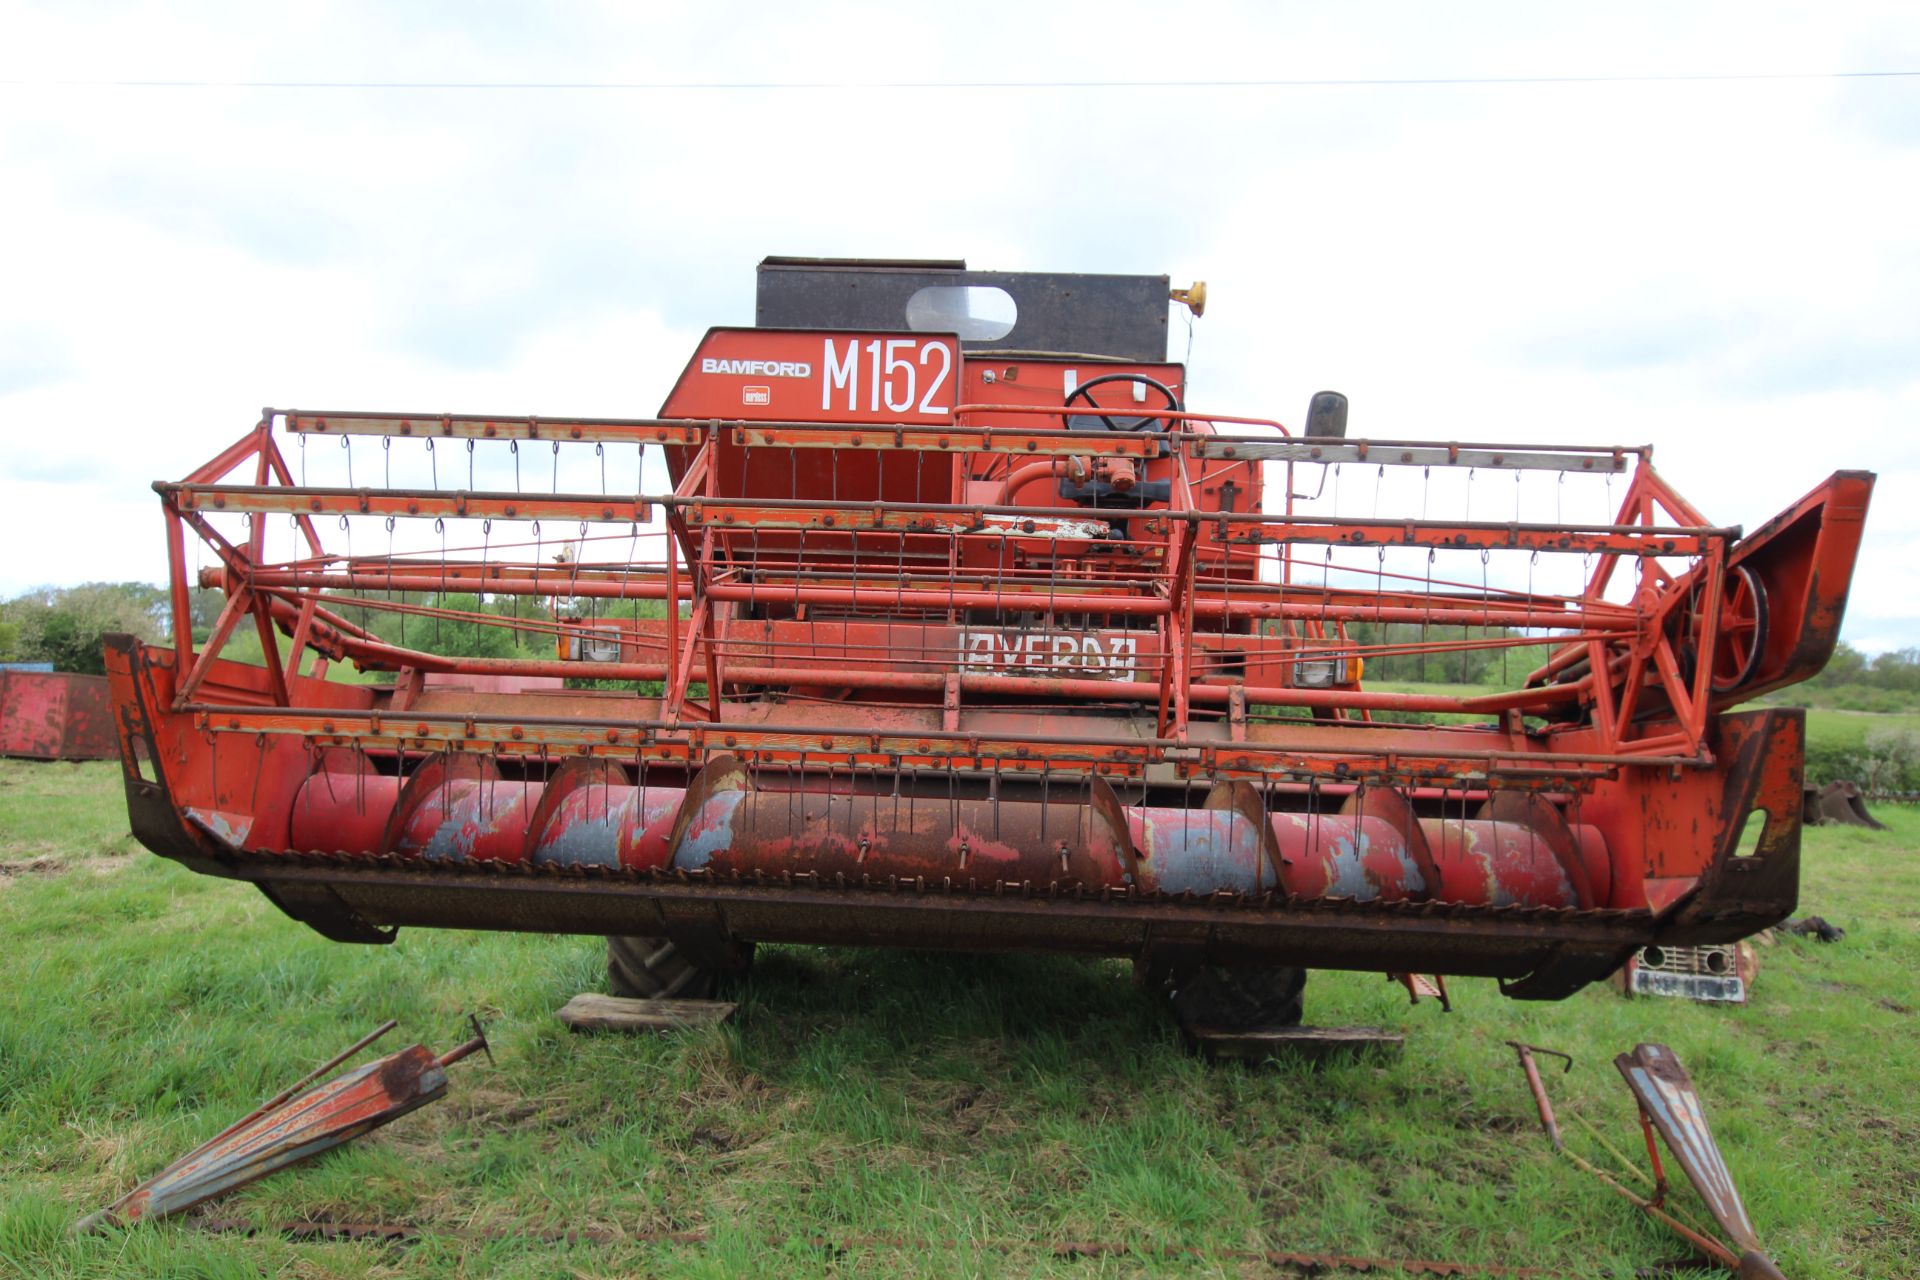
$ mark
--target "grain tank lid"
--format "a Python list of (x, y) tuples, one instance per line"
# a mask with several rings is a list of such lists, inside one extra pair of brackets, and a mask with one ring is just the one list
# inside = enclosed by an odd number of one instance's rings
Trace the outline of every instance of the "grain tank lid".
[(940, 271), (963, 272), (967, 269), (965, 259), (898, 259), (790, 256), (769, 255), (758, 264), (761, 271), (784, 268), (830, 270), (854, 270), (866, 272), (900, 271)]
[(815, 258), (769, 256), (758, 265), (756, 321), (757, 327), (939, 332), (958, 333), (966, 351), (1051, 351), (1085, 353), (1139, 363), (1161, 363), (1166, 359), (1170, 280), (1165, 276), (985, 271), (968, 269), (964, 260)]

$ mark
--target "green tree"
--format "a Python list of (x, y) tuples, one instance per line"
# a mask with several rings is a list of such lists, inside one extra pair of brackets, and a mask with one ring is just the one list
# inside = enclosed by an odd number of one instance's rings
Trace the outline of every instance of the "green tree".
[(1826, 666), (1812, 683), (1829, 686), (1859, 682), (1867, 666), (1867, 658), (1850, 645), (1841, 642), (1836, 647)]
[(146, 583), (89, 583), (67, 588), (44, 587), (30, 591), (0, 607), (0, 620), (14, 630), (13, 650), (18, 660), (51, 662), (56, 670), (95, 674), (104, 673), (103, 640), (110, 633), (128, 633), (147, 641), (158, 639), (166, 613), (166, 593), (160, 588)]
[(1920, 649), (1910, 648), (1878, 654), (1872, 661), (1868, 669), (1873, 684), (1879, 687), (1907, 693), (1920, 691)]
[[(513, 632), (507, 626), (470, 619), (460, 618), (431, 620), (413, 619), (407, 629), (406, 642), (412, 648), (441, 655), (498, 658), (515, 656), (517, 647)], [(479, 596), (467, 592), (426, 597), (428, 605), (466, 613), (503, 614), (503, 610), (496, 604), (484, 603)], [(520, 616), (534, 620), (530, 602), (523, 602)]]

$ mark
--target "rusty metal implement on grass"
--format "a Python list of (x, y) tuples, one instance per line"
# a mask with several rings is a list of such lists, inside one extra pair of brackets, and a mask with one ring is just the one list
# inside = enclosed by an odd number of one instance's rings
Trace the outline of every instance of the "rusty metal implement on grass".
[(477, 1018), (469, 1018), (474, 1036), (440, 1056), (418, 1043), (311, 1088), (313, 1083), (398, 1026), (390, 1020), (109, 1206), (76, 1223), (77, 1233), (169, 1215), (337, 1147), (443, 1096), (447, 1088), (446, 1067), (477, 1051), (491, 1052)]
[[(1783, 1274), (1762, 1249), (1742, 1200), (1710, 1130), (1698, 1093), (1676, 1054), (1664, 1044), (1641, 1044), (1614, 1059), (1636, 1100), (1652, 1173), (1642, 1171), (1589, 1125), (1589, 1134), (1634, 1177), (1652, 1185), (1652, 1196), (1642, 1196), (1566, 1147), (1534, 1055), (1541, 1052), (1564, 1060), (1569, 1071), (1574, 1063), (1567, 1054), (1514, 1041), (1507, 1042), (1516, 1052), (1534, 1098), (1544, 1131), (1558, 1152), (1742, 1280), (1784, 1280)], [(1732, 1246), (1727, 1245), (1679, 1217), (1667, 1200), (1668, 1182), (1654, 1134), (1663, 1138)]]

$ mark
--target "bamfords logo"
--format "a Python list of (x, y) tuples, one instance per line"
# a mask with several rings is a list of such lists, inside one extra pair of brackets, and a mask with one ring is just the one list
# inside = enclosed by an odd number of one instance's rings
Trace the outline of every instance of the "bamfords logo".
[(812, 365), (806, 362), (780, 362), (759, 360), (725, 359), (706, 357), (701, 361), (701, 372), (705, 374), (721, 374), (747, 376), (789, 378), (806, 378), (812, 375)]
[(1028, 631), (972, 631), (962, 632), (963, 671), (988, 673), (1012, 669), (1109, 679), (1129, 679), (1137, 668), (1138, 642), (1136, 637)]

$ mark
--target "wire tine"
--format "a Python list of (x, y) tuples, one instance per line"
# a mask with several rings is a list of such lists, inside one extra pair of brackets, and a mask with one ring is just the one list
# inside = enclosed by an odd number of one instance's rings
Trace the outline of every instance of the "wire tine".
[(1319, 847), (1322, 826), (1319, 800), (1319, 789), (1320, 781), (1318, 775), (1309, 777), (1307, 806), (1309, 829), (1309, 863), (1315, 867), (1320, 866)]

